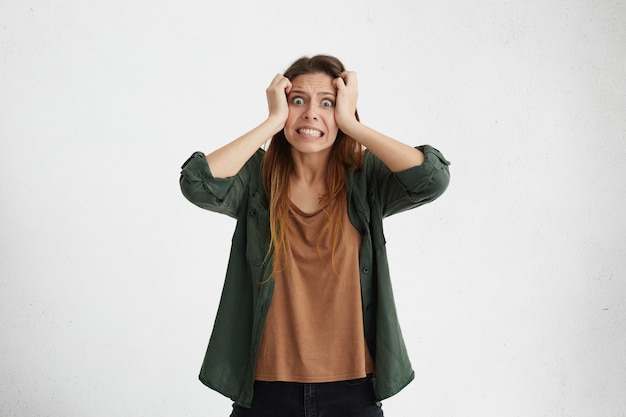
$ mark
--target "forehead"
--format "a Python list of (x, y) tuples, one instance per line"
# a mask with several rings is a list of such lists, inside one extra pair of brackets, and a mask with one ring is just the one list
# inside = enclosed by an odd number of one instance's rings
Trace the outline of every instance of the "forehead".
[(335, 92), (336, 90), (332, 83), (332, 78), (328, 74), (322, 73), (313, 73), (311, 74), (303, 74), (296, 77), (292, 80), (292, 89), (301, 90), (309, 92), (323, 91), (328, 92)]

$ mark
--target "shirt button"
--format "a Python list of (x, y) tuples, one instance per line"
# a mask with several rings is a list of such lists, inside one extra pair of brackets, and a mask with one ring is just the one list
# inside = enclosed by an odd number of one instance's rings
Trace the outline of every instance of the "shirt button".
[(368, 266), (366, 266), (362, 268), (362, 271), (364, 274), (368, 274), (370, 270)]
[(252, 209), (250, 212), (250, 214), (253, 218), (254, 217), (257, 215), (257, 211), (256, 209)]

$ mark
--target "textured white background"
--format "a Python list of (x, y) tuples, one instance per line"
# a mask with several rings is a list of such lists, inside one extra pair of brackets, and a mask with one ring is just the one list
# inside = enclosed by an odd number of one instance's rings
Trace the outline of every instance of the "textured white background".
[(446, 194), (432, 205), (388, 219), (386, 232), (397, 302), (417, 380), (383, 406), (387, 416), (475, 417), (626, 417), (626, 200), (626, 3), (620, 0), (524, 1), (341, 1), (293, 2), (121, 1), (0, 1), (0, 415), (6, 417), (228, 416), (231, 402), (201, 385), (196, 379), (217, 307), (233, 225), (230, 219), (198, 209), (185, 201), (178, 189), (179, 167), (194, 150), (211, 151), (258, 124), (266, 116), (265, 89), (274, 75), (302, 55), (330, 52), (359, 74), (362, 122), (411, 144), (431, 143), (452, 160), (452, 182)]

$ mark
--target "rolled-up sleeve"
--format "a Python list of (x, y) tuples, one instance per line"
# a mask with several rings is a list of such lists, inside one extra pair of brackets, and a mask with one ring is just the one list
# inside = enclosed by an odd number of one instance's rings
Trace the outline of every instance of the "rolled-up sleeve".
[(236, 176), (225, 178), (215, 178), (212, 174), (207, 162), (205, 154), (201, 152), (196, 152), (183, 164), (179, 183), (183, 194), (191, 203), (204, 209), (228, 215), (232, 217), (236, 218), (247, 185), (248, 169), (244, 168)]
[[(443, 194), (449, 185), (450, 177), (449, 167), (450, 163), (439, 150), (429, 145), (415, 147), (424, 153), (425, 157), (423, 164), (402, 171), (388, 174), (396, 184), (387, 183), (381, 189), (380, 194), (383, 200), (384, 217), (431, 202)], [(399, 193), (397, 183), (403, 189)]]
[(440, 196), (447, 189), (450, 178), (449, 168), (450, 162), (444, 157), (440, 151), (428, 145), (424, 145), (417, 148), (424, 153), (425, 159), (422, 164), (397, 173), (396, 174), (399, 181), (409, 193), (419, 194), (430, 199), (434, 199)]

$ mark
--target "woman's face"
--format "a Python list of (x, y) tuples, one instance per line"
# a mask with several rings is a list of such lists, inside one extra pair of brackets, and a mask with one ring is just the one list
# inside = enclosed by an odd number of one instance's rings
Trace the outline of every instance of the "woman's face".
[(289, 114), (284, 129), (285, 137), (291, 145), (293, 150), (303, 153), (310, 153), (329, 152), (336, 139), (339, 129), (335, 120), (336, 89), (332, 83), (332, 78), (325, 73), (301, 74), (291, 81), (292, 87), (287, 97), (289, 108)]

